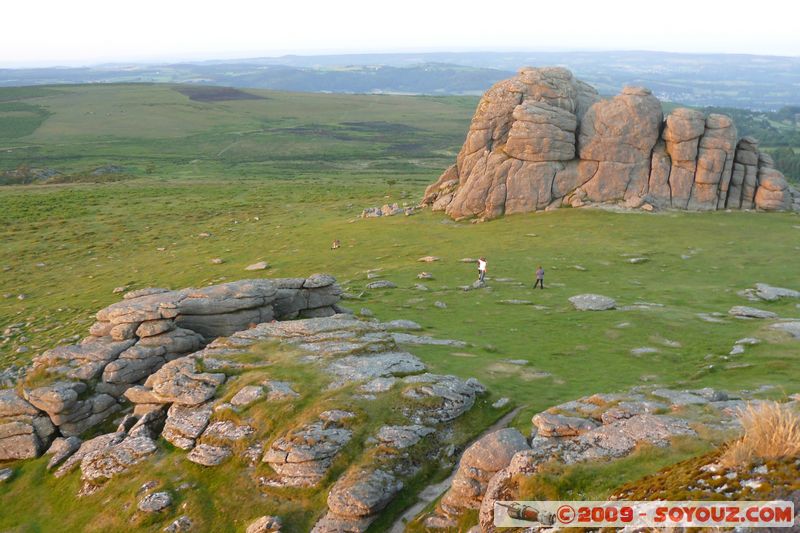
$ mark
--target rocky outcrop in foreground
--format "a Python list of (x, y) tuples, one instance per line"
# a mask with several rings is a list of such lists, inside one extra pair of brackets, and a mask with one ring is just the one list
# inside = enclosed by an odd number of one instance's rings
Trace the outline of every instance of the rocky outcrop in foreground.
[(244, 280), (196, 289), (171, 290), (155, 288), (142, 289), (125, 294), (123, 300), (99, 311), (87, 337), (78, 344), (57, 347), (36, 357), (20, 388), (22, 395), (12, 390), (0, 391), (0, 460), (36, 457), (45, 451), (55, 436), (76, 436), (100, 424), (119, 411), (129, 389), (152, 382), (154, 374), (160, 370), (181, 377), (176, 385), (158, 384), (148, 391), (153, 405), (193, 406), (208, 400), (224, 379), (224, 374), (195, 372), (194, 361), (182, 357), (198, 350), (216, 337), (229, 335), (259, 323), (303, 317), (323, 317), (337, 314), (341, 291), (332, 275), (316, 274), (308, 278), (262, 279)]
[[(337, 305), (340, 290), (329, 275), (293, 280), (249, 280), (196, 290), (139, 292), (99, 312), (90, 341), (42, 355), (19, 389), (0, 390), (0, 456), (4, 460), (32, 458), (46, 452), (50, 457), (48, 468), (57, 478), (80, 472), (80, 497), (99, 491), (111, 480), (143, 468), (157, 480), (147, 485), (137, 508), (140, 513), (158, 513), (172, 504), (172, 493), (159, 489), (160, 468), (166, 454), (208, 468), (231, 463), (259, 490), (288, 503), (298, 488), (329, 491), (324, 508), (296, 508), (293, 514), (313, 512), (313, 532), (364, 532), (405, 486), (432, 465), (451, 465), (467, 431), (460, 420), (486, 391), (477, 380), (429, 373), (424, 363), (403, 347), (456, 342), (406, 333), (423, 328), (407, 319), (388, 323), (358, 320)], [(127, 381), (106, 379), (124, 355), (136, 349), (159, 360)], [(280, 518), (267, 516), (254, 521), (248, 531), (280, 530)], [(292, 383), (271, 377), (281, 371), (306, 377)], [(113, 420), (116, 430), (98, 435), (98, 424)], [(182, 516), (175, 522), (193, 524), (199, 517)], [(310, 314), (327, 316), (276, 321)], [(392, 408), (370, 408), (379, 401)], [(254, 509), (254, 519), (268, 509)]]
[(491, 219), (506, 214), (528, 212), (564, 206), (578, 207), (600, 204), (613, 204), (647, 210), (666, 208), (696, 210), (736, 209), (789, 210), (800, 211), (800, 192), (791, 187), (753, 137), (739, 138), (733, 121), (727, 116), (678, 107), (664, 118), (660, 101), (646, 88), (628, 86), (612, 99), (601, 99), (595, 89), (574, 77), (566, 68), (522, 68), (515, 77), (496, 83), (481, 99), (455, 164), (448, 168), (426, 191), (421, 204), (444, 211), (454, 219), (476, 218)]
[(504, 429), (485, 435), (464, 452), (450, 487), (433, 512), (420, 518), (429, 530), (455, 528), (461, 515), (471, 509), (480, 509), (480, 531), (494, 531), (494, 501), (523, 500), (532, 498), (520, 491), (520, 482), (537, 474), (543, 465), (557, 463), (568, 465), (597, 460), (614, 460), (630, 455), (641, 445), (668, 446), (673, 438), (686, 437), (697, 439), (714, 438), (735, 433), (739, 430), (737, 414), (748, 402), (754, 402), (748, 393), (734, 395), (714, 389), (678, 390), (639, 387), (628, 392), (615, 394), (597, 394), (555, 406), (533, 416), (531, 437), (527, 438), (515, 429)]

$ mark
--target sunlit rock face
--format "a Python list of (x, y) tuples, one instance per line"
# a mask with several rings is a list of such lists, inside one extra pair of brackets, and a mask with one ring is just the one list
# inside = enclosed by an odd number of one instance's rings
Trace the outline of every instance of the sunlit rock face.
[(800, 210), (800, 193), (791, 188), (767, 155), (758, 151), (758, 142), (750, 136), (740, 139), (730, 117), (680, 107), (663, 117), (661, 102), (644, 87), (626, 87), (614, 98), (602, 99), (591, 86), (575, 78), (567, 68), (524, 68), (516, 76), (493, 85), (483, 96), (474, 115), (467, 136), (455, 162), (426, 191), (421, 204), (446, 213), (454, 219), (476, 218), (491, 219), (502, 215), (567, 206), (577, 207), (596, 204), (618, 204), (628, 208), (708, 210), (727, 209)]

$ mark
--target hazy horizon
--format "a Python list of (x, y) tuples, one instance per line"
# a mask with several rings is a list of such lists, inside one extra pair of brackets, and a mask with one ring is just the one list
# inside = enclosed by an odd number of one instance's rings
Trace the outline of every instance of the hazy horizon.
[(537, 49), (459, 49), (421, 50), (409, 49), (366, 51), (355, 50), (308, 52), (290, 52), (271, 54), (260, 54), (253, 52), (205, 55), (201, 54), (171, 57), (163, 57), (98, 60), (91, 62), (78, 61), (53, 63), (41, 62), (18, 64), (0, 65), (0, 69), (73, 68), (94, 68), (106, 66), (145, 65), (166, 65), (180, 63), (194, 63), (224, 61), (240, 61), (272, 59), (278, 59), (290, 57), (315, 57), (405, 55), (468, 54), (585, 53), (642, 53), (686, 55), (717, 55), (800, 58), (800, 55), (763, 54), (731, 52), (677, 52), (665, 50), (635, 49), (590, 49), (586, 48), (580, 49), (541, 48)]
[(0, 68), (99, 65), (109, 63), (166, 63), (180, 61), (225, 60), (264, 57), (390, 53), (598, 51), (644, 51), (699, 54), (716, 53), (800, 57), (800, 40), (796, 36), (794, 25), (796, 8), (774, 0), (763, 0), (755, 12), (744, 14), (738, 9), (720, 9), (713, 4), (676, 0), (653, 15), (635, 0), (622, 0), (603, 6), (585, 0), (572, 3), (568, 11), (531, 7), (504, 10), (473, 0), (434, 2), (408, 0), (401, 8), (356, 0), (263, 5), (241, 0), (231, 0), (223, 6), (206, 0), (166, 2), (142, 0), (136, 4), (111, 5), (97, 0), (79, 0), (69, 3), (46, 0), (33, 4), (15, 4), (6, 7), (6, 19), (13, 22), (0, 33)]

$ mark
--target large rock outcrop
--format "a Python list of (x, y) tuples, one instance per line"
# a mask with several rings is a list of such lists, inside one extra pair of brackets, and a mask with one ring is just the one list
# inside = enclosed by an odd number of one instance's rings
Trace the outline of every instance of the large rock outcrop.
[[(206, 343), (206, 336), (174, 324), (173, 309), (206, 310), (206, 302), (175, 302), (174, 291), (145, 292), (128, 299), (134, 302), (102, 311), (101, 317), (128, 319), (135, 337), (105, 342), (125, 344), (102, 350), (103, 357), (87, 359), (79, 348), (61, 350), (57, 365), (42, 367), (23, 384), (24, 397), (15, 389), (0, 390), (0, 457), (3, 461), (33, 458), (48, 450), (48, 467), (57, 478), (80, 470), (79, 498), (103, 490), (105, 485), (138, 469), (160, 470), (164, 465), (165, 449), (180, 448), (188, 453), (169, 456), (170, 469), (176, 459), (213, 469), (224, 463), (253, 482), (253, 489), (272, 492), (293, 521), (299, 512), (320, 514), (312, 530), (318, 533), (364, 532), (401, 491), (432, 465), (451, 465), (473, 422), (463, 417), (486, 391), (476, 379), (429, 373), (423, 361), (403, 349), (426, 343), (456, 343), (402, 332), (423, 327), (406, 319), (385, 323), (358, 319), (347, 313), (305, 319), (264, 322)], [(125, 389), (121, 398), (98, 390), (107, 371), (128, 350), (142, 348), (142, 341), (183, 330), (202, 339), (185, 346), (172, 337), (165, 343), (148, 345), (175, 356)], [(335, 291), (332, 277), (276, 282), (309, 292), (299, 296), (286, 293), (274, 314), (280, 317), (324, 306)], [(239, 312), (239, 305), (266, 307), (268, 297), (245, 296), (244, 287), (213, 287), (202, 294), (225, 294), (213, 308), (221, 315)], [(310, 508), (293, 505), (291, 492), (310, 487), (329, 490), (328, 499)], [(169, 493), (155, 491), (158, 481), (144, 483), (141, 513), (157, 513), (149, 504)], [(115, 430), (84, 440), (72, 434), (85, 427), (84, 437), (95, 435), (101, 422), (118, 411)], [(472, 462), (489, 474), (502, 467), (478, 449)], [(283, 372), (308, 378), (291, 383), (271, 378), (270, 374)], [(280, 521), (267, 518), (248, 529), (275, 530)], [(510, 458), (526, 441), (517, 433), (505, 455)], [(243, 461), (251, 468), (266, 463), (256, 478), (243, 468)], [(390, 408), (368, 407), (375, 400)], [(486, 401), (480, 401), (479, 409), (489, 409)], [(258, 282), (267, 290), (275, 286)]]
[(101, 423), (120, 410), (125, 399), (154, 408), (164, 405), (197, 406), (212, 397), (225, 378), (224, 374), (203, 372), (196, 368), (196, 360), (187, 355), (198, 351), (215, 338), (228, 336), (260, 323), (310, 316), (325, 317), (337, 314), (341, 290), (331, 275), (315, 274), (307, 278), (259, 279), (243, 280), (195, 289), (170, 290), (155, 288), (142, 289), (125, 294), (124, 299), (99, 311), (87, 337), (77, 344), (56, 347), (34, 358), (30, 373), (33, 378), (23, 380), (22, 398), (13, 390), (0, 390), (0, 459), (14, 459), (39, 456), (59, 433), (64, 437), (77, 436)]
[(629, 208), (671, 208), (695, 210), (733, 209), (800, 210), (800, 192), (791, 188), (766, 154), (759, 152), (757, 140), (747, 137), (740, 139), (730, 117), (683, 108), (674, 109), (664, 120), (661, 104), (645, 87), (625, 87), (619, 95), (605, 101), (590, 87), (563, 68), (525, 68), (517, 76), (497, 83), (485, 93), (478, 106), (457, 160), (425, 192), (422, 204), (444, 211), (454, 219), (476, 218), (491, 219), (502, 215), (566, 206), (578, 207), (594, 204), (619, 204)]

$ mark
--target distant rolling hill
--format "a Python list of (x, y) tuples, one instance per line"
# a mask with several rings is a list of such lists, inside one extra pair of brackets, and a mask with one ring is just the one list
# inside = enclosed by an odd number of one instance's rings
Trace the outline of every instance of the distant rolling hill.
[(579, 77), (593, 84), (603, 94), (616, 94), (623, 85), (634, 84), (650, 87), (660, 99), (695, 106), (719, 106), (761, 110), (777, 110), (789, 105), (800, 106), (800, 57), (790, 57), (720, 54), (686, 54), (626, 51), (622, 52), (487, 52), (298, 56), (161, 64), (104, 65), (74, 68), (0, 69), (0, 86), (18, 86), (52, 84), (141, 82), (183, 83), (310, 92), (479, 95), (495, 82), (507, 77), (521, 66), (559, 65), (568, 67)]
[[(160, 84), (132, 83), (37, 86), (0, 88), (0, 184), (121, 181), (130, 177), (203, 175), (228, 178), (251, 174), (293, 177), (315, 172), (330, 175), (379, 175), (387, 179), (416, 179), (427, 184), (451, 162), (462, 145), (479, 97), (475, 96), (427, 96), (326, 94), (235, 88), (193, 84)], [(752, 111), (730, 108), (708, 108), (703, 111), (729, 113), (735, 120), (740, 136), (753, 135), (761, 141), (761, 147), (772, 154), (778, 167), (791, 179), (800, 179), (800, 106), (778, 112)]]

